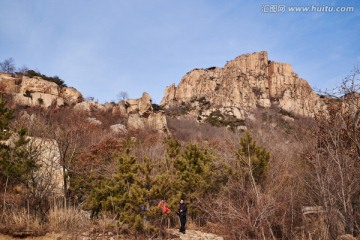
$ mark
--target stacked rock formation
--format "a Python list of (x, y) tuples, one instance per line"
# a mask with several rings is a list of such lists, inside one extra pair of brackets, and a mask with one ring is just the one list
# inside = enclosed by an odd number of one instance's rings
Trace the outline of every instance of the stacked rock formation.
[(127, 124), (129, 129), (137, 130), (146, 128), (157, 131), (163, 133), (167, 133), (168, 131), (167, 125), (166, 118), (163, 112), (154, 112), (152, 104), (152, 99), (148, 93), (144, 92), (141, 98), (137, 99), (131, 99), (127, 100), (124, 104), (126, 111), (128, 115), (128, 120)]

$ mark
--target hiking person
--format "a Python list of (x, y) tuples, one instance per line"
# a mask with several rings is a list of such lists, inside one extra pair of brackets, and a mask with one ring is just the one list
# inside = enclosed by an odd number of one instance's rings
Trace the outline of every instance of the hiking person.
[(185, 234), (185, 230), (186, 218), (187, 208), (186, 204), (185, 204), (183, 199), (181, 199), (179, 205), (178, 211), (177, 213), (179, 217), (180, 221), (180, 227), (179, 232), (183, 232), (181, 233)]
[(162, 226), (165, 221), (165, 226), (166, 224), (168, 229), (170, 226), (170, 220), (169, 216), (170, 212), (170, 209), (167, 204), (165, 200), (161, 200), (158, 204), (158, 207), (161, 208), (163, 215), (162, 213), (161, 224)]
[(165, 200), (161, 200), (158, 204), (158, 207), (161, 208), (161, 209), (164, 214), (168, 214), (170, 213), (170, 209), (167, 205), (166, 201)]

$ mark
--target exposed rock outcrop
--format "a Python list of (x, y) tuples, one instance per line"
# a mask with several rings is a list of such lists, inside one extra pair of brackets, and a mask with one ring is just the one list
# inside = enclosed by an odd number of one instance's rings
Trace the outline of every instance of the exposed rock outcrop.
[(39, 77), (35, 77), (31, 78), (24, 76), (23, 75), (20, 89), (20, 93), (33, 92), (37, 92), (52, 95), (59, 96), (60, 90), (60, 88), (56, 83), (47, 81)]
[(47, 107), (55, 105), (56, 106), (62, 106), (65, 104), (71, 105), (83, 101), (82, 94), (75, 89), (70, 87), (61, 87), (55, 83), (45, 80), (40, 77), (34, 77), (20, 76), (4, 73), (0, 73), (0, 91), (13, 95), (14, 102), (21, 105)]
[(207, 118), (213, 112), (218, 111), (227, 116), (233, 116), (239, 119), (244, 119), (247, 114), (258, 107), (267, 107), (276, 106), (286, 111), (305, 116), (312, 116), (324, 106), (320, 98), (312, 89), (304, 79), (299, 78), (297, 74), (292, 71), (292, 67), (288, 64), (269, 61), (267, 52), (263, 51), (257, 53), (242, 55), (227, 63), (223, 68), (213, 67), (205, 69), (194, 69), (185, 75), (177, 87), (174, 84), (166, 88), (161, 104), (165, 108), (170, 108), (176, 106), (187, 106), (189, 113), (198, 116), (198, 119)]
[[(237, 129), (243, 129), (244, 122), (238, 121), (247, 118), (255, 108), (277, 107), (287, 113), (310, 117), (314, 116), (318, 111), (326, 107), (324, 102), (312, 89), (306, 81), (293, 72), (291, 65), (277, 62), (269, 61), (267, 52), (261, 52), (242, 55), (226, 63), (224, 67), (212, 67), (205, 69), (195, 69), (187, 73), (182, 79), (178, 86), (172, 85), (166, 88), (161, 104), (162, 109), (173, 109), (175, 114), (189, 114), (195, 117), (199, 121), (206, 121)], [(115, 115), (128, 116), (128, 127), (135, 129), (150, 127), (162, 132), (167, 131), (165, 114), (161, 111), (154, 111), (150, 94), (144, 93), (140, 99), (131, 99), (119, 104), (112, 103), (102, 104), (88, 100), (84, 101), (80, 92), (73, 88), (67, 87), (61, 87), (55, 83), (47, 81), (39, 77), (18, 76), (4, 73), (0, 73), (0, 91), (13, 94), (15, 103), (30, 106), (40, 106), (45, 107), (54, 106), (73, 105), (74, 109), (89, 112), (110, 111)]]
[(141, 116), (145, 116), (145, 117), (149, 115), (153, 112), (152, 101), (152, 100), (149, 94), (145, 92), (142, 95), (142, 97), (138, 99), (129, 99), (126, 101), (125, 102), (125, 107), (128, 114), (135, 113), (137, 113), (141, 115)]
[(53, 197), (58, 196), (58, 197), (63, 196), (64, 183), (63, 180), (63, 173), (62, 168), (60, 164), (60, 151), (58, 145), (56, 141), (51, 139), (34, 138), (30, 138), (29, 144), (29, 149), (36, 152), (37, 160), (36, 158), (37, 163), (41, 166), (39, 170), (34, 175), (34, 180), (38, 182), (37, 188), (41, 190), (43, 195), (46, 192), (48, 195)]
[[(52, 139), (48, 139), (32, 137), (26, 137), (28, 141), (27, 146), (27, 150), (31, 155), (39, 167), (40, 168), (32, 173), (32, 184), (36, 184), (36, 188), (32, 190), (37, 194), (49, 197), (59, 197), (63, 196), (63, 191), (64, 187), (63, 182), (63, 172), (62, 168), (60, 164), (60, 151), (58, 145), (56, 141)], [(7, 140), (2, 142), (11, 147), (15, 147), (15, 142), (18, 141), (18, 134), (14, 134)]]
[(155, 113), (152, 104), (152, 99), (148, 93), (144, 92), (141, 98), (137, 99), (131, 99), (127, 100), (124, 104), (126, 111), (128, 115), (128, 120), (127, 125), (129, 129), (133, 129), (137, 130), (147, 128), (163, 133), (167, 133), (168, 131), (167, 125), (166, 118), (164, 113), (160, 111)]
[(74, 107), (74, 110), (84, 111), (87, 112), (91, 112), (104, 111), (107, 109), (101, 104), (93, 101), (87, 100), (76, 104)]
[[(167, 127), (166, 118), (163, 112), (155, 112), (152, 106), (152, 99), (148, 93), (143, 93), (142, 97), (138, 99), (130, 99), (124, 102), (118, 104), (110, 103), (101, 104), (91, 100), (84, 100), (82, 94), (74, 88), (70, 87), (62, 87), (53, 82), (45, 80), (37, 76), (32, 78), (25, 76), (4, 73), (0, 73), (0, 91), (13, 96), (13, 103), (32, 107), (39, 106), (46, 108), (53, 106), (59, 107), (66, 105), (74, 106), (74, 110), (87, 112), (89, 116), (88, 120), (97, 126), (102, 123), (95, 118), (91, 118), (91, 113), (96, 112), (108, 111), (115, 115), (128, 117), (128, 128), (135, 129), (149, 128), (163, 133), (168, 131)], [(110, 128), (115, 133), (127, 134), (127, 130), (124, 125), (118, 126), (115, 125)]]

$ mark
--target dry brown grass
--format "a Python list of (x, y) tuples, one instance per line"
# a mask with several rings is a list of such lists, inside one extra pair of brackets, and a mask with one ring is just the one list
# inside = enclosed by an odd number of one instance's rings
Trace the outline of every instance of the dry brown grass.
[(94, 223), (90, 219), (87, 212), (81, 210), (74, 207), (62, 208), (56, 206), (51, 208), (47, 214), (46, 218), (41, 218), (40, 214), (36, 215), (29, 209), (21, 207), (15, 208), (9, 208), (5, 210), (2, 210), (0, 221), (0, 232), (11, 236), (18, 237), (37, 236), (41, 236), (48, 232), (59, 232), (63, 231), (70, 232), (74, 232), (85, 231), (91, 228)]
[(0, 227), (1, 232), (17, 237), (24, 237), (32, 235), (40, 235), (44, 234), (46, 230), (45, 226), (41, 224), (41, 220), (39, 218), (28, 213), (28, 211), (24, 209), (20, 209), (19, 211), (10, 210), (3, 212), (3, 216), (1, 224), (1, 229)]
[(184, 118), (186, 117), (180, 119), (168, 117), (167, 122), (171, 133), (175, 139), (186, 142), (197, 141), (201, 142), (202, 141), (209, 141), (223, 138), (223, 135), (231, 131), (223, 127), (216, 127), (206, 123), (199, 123), (191, 118)]
[(89, 214), (86, 212), (82, 210), (78, 209), (74, 207), (70, 207), (66, 209), (61, 208), (57, 207), (53, 207), (55, 208), (51, 209), (48, 215), (48, 221), (47, 225), (49, 230), (52, 231), (77, 231), (83, 229), (85, 230), (90, 228), (91, 226), (91, 222), (89, 219)]

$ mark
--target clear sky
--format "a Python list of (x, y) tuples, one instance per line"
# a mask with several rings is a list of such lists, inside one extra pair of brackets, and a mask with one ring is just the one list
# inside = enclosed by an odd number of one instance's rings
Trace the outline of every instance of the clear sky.
[[(309, 82), (311, 86), (322, 89), (334, 87), (356, 66), (360, 65), (360, 1), (305, 0), (255, 0), (249, 1), (231, 0), (32, 0), (0, 0), (0, 61), (12, 57), (18, 67), (25, 65), (31, 69), (36, 69), (49, 76), (58, 75), (69, 86), (75, 87), (86, 97), (92, 97), (101, 102), (116, 100), (118, 93), (125, 90), (131, 98), (138, 98), (145, 90), (151, 95), (155, 103), (159, 103), (167, 86), (173, 83), (178, 84), (183, 76), (193, 68), (203, 68), (215, 66), (223, 67), (226, 62), (242, 54), (266, 50), (270, 60), (289, 63), (293, 66), (293, 70)], [(291, 12), (291, 6), (324, 8), (312, 8), (313, 12)], [(354, 7), (352, 12), (338, 12), (336, 7)], [(324, 7), (334, 7), (332, 13)]]

